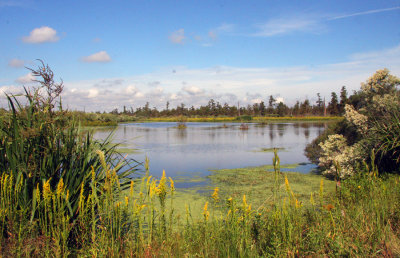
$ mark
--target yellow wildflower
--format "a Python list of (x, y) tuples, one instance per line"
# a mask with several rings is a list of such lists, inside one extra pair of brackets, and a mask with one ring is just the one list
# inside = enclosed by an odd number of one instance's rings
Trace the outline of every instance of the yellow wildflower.
[(160, 180), (159, 184), (157, 188), (157, 193), (160, 198), (165, 198), (166, 194), (167, 194), (166, 181), (165, 170), (163, 170), (163, 174), (161, 179)]
[(208, 202), (206, 202), (203, 209), (203, 215), (205, 219), (205, 221), (208, 221), (209, 216), (208, 207)]
[(64, 190), (64, 186), (63, 179), (62, 177), (59, 181), (59, 183), (58, 183), (56, 191), (57, 197), (60, 197)]
[(219, 189), (217, 186), (214, 190), (213, 195), (212, 193), (212, 198), (216, 201), (214, 202), (218, 202), (219, 201), (219, 197), (218, 192), (219, 194)]
[(170, 177), (169, 176), (170, 184), (171, 194), (173, 194), (175, 190), (174, 182), (172, 178)]
[(133, 196), (134, 186), (134, 181), (132, 180), (130, 184), (130, 196)]
[(48, 201), (49, 200), (52, 193), (50, 186), (50, 182), (51, 178), (45, 182), (43, 186), (43, 196), (45, 201)]
[(69, 190), (67, 190), (66, 197), (65, 197), (67, 201), (69, 198)]

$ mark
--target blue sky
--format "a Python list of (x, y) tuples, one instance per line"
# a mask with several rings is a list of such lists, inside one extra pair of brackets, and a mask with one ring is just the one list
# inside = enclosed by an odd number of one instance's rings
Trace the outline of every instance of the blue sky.
[[(70, 109), (107, 111), (125, 106), (136, 108), (149, 101), (151, 106), (163, 108), (168, 100), (172, 105), (204, 105), (211, 98), (224, 103), (246, 105), (268, 99), (270, 94), (290, 105), (297, 100), (309, 99), (314, 102), (317, 92), (329, 99), (332, 91), (338, 92), (344, 84), (350, 92), (359, 89), (360, 82), (364, 81), (378, 69), (386, 67), (395, 75), (400, 76), (400, 1), (203, 1), (34, 1), (0, 0), (0, 92), (17, 92), (29, 84), (30, 75), (24, 66), (36, 67), (35, 59), (41, 59), (50, 65), (57, 77), (63, 79), (65, 86), (63, 100)], [(0, 104), (4, 106), (6, 102), (2, 97)]]

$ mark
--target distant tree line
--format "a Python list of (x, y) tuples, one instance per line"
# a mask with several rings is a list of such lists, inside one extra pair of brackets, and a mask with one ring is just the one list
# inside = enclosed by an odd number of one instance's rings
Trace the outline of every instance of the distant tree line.
[(193, 105), (189, 107), (182, 103), (174, 108), (171, 108), (168, 100), (164, 109), (159, 111), (156, 107), (150, 108), (150, 103), (148, 102), (142, 107), (138, 107), (135, 111), (132, 107), (128, 108), (124, 106), (122, 111), (115, 109), (109, 113), (116, 114), (122, 114), (140, 117), (159, 117), (178, 116), (199, 117), (222, 116), (240, 116), (244, 115), (255, 116), (275, 116), (279, 117), (288, 116), (336, 116), (344, 114), (344, 107), (348, 100), (346, 87), (344, 85), (341, 89), (339, 98), (335, 92), (332, 92), (330, 101), (321, 98), (320, 94), (317, 92), (317, 102), (311, 103), (307, 98), (303, 101), (297, 101), (294, 106), (290, 107), (282, 102), (278, 102), (271, 94), (266, 104), (264, 101), (252, 105), (240, 106), (240, 102), (236, 105), (230, 105), (227, 103), (222, 104), (214, 99), (210, 99), (206, 105), (195, 108)]

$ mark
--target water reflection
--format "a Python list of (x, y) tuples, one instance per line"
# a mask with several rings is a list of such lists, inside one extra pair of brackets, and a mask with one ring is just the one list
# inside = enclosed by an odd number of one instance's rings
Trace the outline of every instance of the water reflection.
[[(151, 173), (156, 176), (161, 174), (164, 168), (169, 176), (174, 176), (178, 174), (189, 176), (197, 171), (202, 175), (208, 175), (210, 169), (233, 168), (271, 164), (273, 153), (269, 152), (262, 152), (261, 150), (275, 147), (284, 149), (279, 153), (281, 164), (288, 164), (308, 162), (303, 150), (308, 143), (321, 134), (325, 127), (324, 123), (270, 123), (266, 125), (256, 124), (249, 124), (249, 130), (240, 130), (240, 124), (232, 123), (187, 123), (187, 128), (183, 129), (176, 128), (176, 123), (133, 123), (119, 125), (114, 131), (114, 142), (122, 143), (125, 149), (141, 149), (141, 154), (128, 154), (128, 157), (143, 161), (146, 155), (150, 160)], [(95, 132), (95, 138), (105, 138), (111, 130), (106, 131)]]

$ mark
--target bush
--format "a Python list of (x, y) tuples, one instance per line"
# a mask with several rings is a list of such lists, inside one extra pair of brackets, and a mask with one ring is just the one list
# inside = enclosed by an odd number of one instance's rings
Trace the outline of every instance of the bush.
[[(325, 174), (332, 174), (336, 173), (334, 167), (335, 161), (343, 169), (341, 177), (352, 174), (363, 162), (372, 163), (377, 166), (380, 171), (393, 172), (399, 172), (400, 156), (400, 141), (398, 135), (400, 135), (400, 95), (399, 91), (396, 87), (400, 84), (400, 79), (390, 74), (388, 69), (378, 71), (365, 82), (361, 84), (361, 90), (350, 97), (350, 104), (346, 104), (345, 109), (345, 120), (337, 124), (335, 128), (326, 132), (306, 147), (306, 154), (314, 162), (318, 162), (320, 167), (325, 170)], [(342, 135), (334, 139), (339, 140), (345, 139), (346, 146), (342, 143), (337, 142), (328, 135)], [(341, 145), (340, 149), (333, 153), (330, 146)]]

